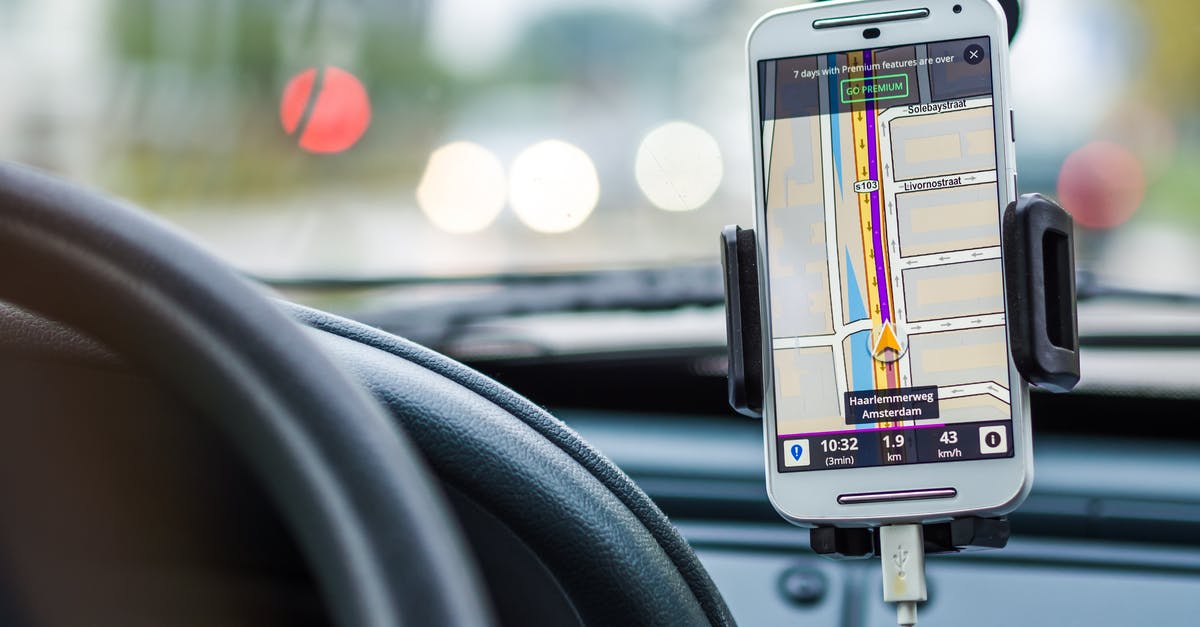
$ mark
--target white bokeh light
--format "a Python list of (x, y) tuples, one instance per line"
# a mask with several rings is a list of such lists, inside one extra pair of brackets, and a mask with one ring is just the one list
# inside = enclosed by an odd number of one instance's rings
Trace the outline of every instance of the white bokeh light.
[(656, 207), (669, 211), (688, 211), (697, 209), (709, 201), (720, 185), (723, 175), (723, 160), (717, 141), (707, 131), (687, 122), (673, 121), (656, 128), (645, 137), (638, 148), (635, 163), (635, 176), (640, 189)]
[(586, 220), (597, 204), (599, 197), (599, 182), (594, 164), (585, 152), (572, 144), (558, 140), (546, 140), (528, 147), (517, 156), (511, 165), (509, 187), (509, 202), (520, 220), (534, 230), (543, 233), (563, 233), (576, 228)]
[[(1057, 155), (1056, 163), (1072, 148), (1085, 142), (1101, 128), (1117, 102), (1132, 90), (1131, 78), (1136, 75), (1136, 55), (1129, 54), (1128, 50), (1135, 49), (1129, 24), (1137, 24), (1132, 15), (1138, 4), (1105, 0), (1058, 0), (1054, 2), (1022, 3), (1021, 27), (1011, 52), (1012, 91), (1017, 129), (1016, 134), (1025, 150), (1020, 154), (1039, 159), (1046, 155)], [(1087, 63), (1070, 63), (1067, 58), (1089, 59)], [(1086, 94), (1086, 105), (1080, 105), (1080, 94)]]
[(487, 149), (471, 142), (459, 141), (440, 147), (431, 154), (424, 173), (416, 191), (417, 204), (430, 221), (438, 228), (451, 234), (465, 234), (481, 231), (492, 223), (504, 207), (507, 191), (507, 183), (503, 166), (499, 158)]

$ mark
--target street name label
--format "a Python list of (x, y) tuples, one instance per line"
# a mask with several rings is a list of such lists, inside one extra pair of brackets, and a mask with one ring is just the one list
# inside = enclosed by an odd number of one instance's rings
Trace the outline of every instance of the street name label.
[(921, 191), (961, 186), (965, 183), (962, 175), (956, 176), (949, 176), (928, 180), (912, 182), (905, 181), (902, 185), (902, 191), (906, 192), (915, 191)]
[(967, 103), (966, 99), (957, 99), (957, 100), (909, 105), (907, 109), (908, 114), (940, 113), (960, 109), (965, 109)]
[(919, 386), (914, 387), (845, 392), (845, 419), (847, 425), (869, 424), (886, 421), (919, 420), (935, 419), (939, 417), (938, 386)]

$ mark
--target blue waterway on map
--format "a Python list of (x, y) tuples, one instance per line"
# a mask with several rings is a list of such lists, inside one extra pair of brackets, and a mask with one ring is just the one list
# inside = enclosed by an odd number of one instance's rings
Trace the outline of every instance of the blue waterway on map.
[(860, 331), (849, 336), (850, 344), (852, 389), (857, 390), (870, 390), (875, 388), (872, 373), (872, 363), (870, 345), (870, 331)]
[[(851, 374), (852, 384), (851, 389), (858, 391), (875, 389), (872, 373), (872, 359), (870, 355), (870, 331), (861, 331), (850, 336)], [(856, 425), (855, 429), (868, 428), (875, 426), (869, 423)]]
[[(838, 89), (837, 80), (834, 74), (828, 74), (828, 80), (829, 84), (828, 97), (832, 130), (832, 139), (833, 159), (837, 180), (837, 189), (841, 191), (843, 186), (842, 179), (839, 120), (838, 113)], [(828, 54), (828, 67), (836, 67), (836, 54)]]
[(850, 322), (868, 318), (869, 316), (861, 294), (858, 288), (858, 281), (852, 265), (850, 253), (847, 246), (845, 249), (845, 264), (847, 271), (847, 285), (848, 317)]
[[(849, 336), (850, 346), (850, 362), (851, 390), (865, 390), (874, 389), (870, 343), (870, 331), (862, 331)], [(850, 253), (847, 246), (845, 250), (845, 264), (847, 275), (847, 298), (849, 318), (850, 322), (868, 318), (868, 313), (858, 286), (858, 281), (851, 262)], [(855, 428), (869, 427), (871, 425), (859, 425)]]

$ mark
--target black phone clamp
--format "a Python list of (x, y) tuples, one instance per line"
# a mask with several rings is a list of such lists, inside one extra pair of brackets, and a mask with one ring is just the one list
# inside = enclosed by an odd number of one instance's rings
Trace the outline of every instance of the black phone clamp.
[[(1070, 215), (1053, 201), (1038, 194), (1024, 194), (1008, 205), (1002, 217), (1001, 256), (1006, 286), (1008, 336), (1015, 366), (1022, 377), (1032, 385), (1051, 392), (1068, 392), (1079, 380), (1079, 348), (1076, 311), (1073, 224)], [(745, 416), (761, 418), (764, 392), (763, 335), (761, 326), (759, 254), (754, 231), (730, 224), (721, 233), (725, 288), (728, 350), (728, 394), (731, 407)], [(941, 553), (984, 548), (1001, 548), (1006, 544), (1009, 531), (1007, 518), (968, 517), (924, 525), (926, 553)], [(879, 541), (874, 529), (819, 527), (811, 531), (810, 542), (816, 553), (833, 557), (864, 558), (877, 554)]]
[[(970, 516), (934, 523), (922, 524), (925, 554), (939, 554), (1005, 548), (1010, 535), (1010, 526), (1007, 517), (987, 518)], [(816, 554), (836, 559), (865, 559), (880, 555), (880, 542), (876, 528), (847, 528), (827, 526), (810, 529), (810, 546)]]

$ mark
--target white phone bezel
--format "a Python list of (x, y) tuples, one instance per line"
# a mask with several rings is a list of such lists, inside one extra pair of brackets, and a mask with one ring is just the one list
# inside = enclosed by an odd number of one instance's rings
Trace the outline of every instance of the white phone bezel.
[[(991, 0), (927, 0), (910, 4), (891, 0), (842, 0), (779, 10), (766, 14), (751, 29), (747, 42), (750, 81), (758, 259), (761, 299), (764, 381), (763, 417), (767, 491), (772, 505), (785, 518), (800, 525), (837, 524), (866, 526), (892, 522), (939, 521), (966, 514), (1000, 515), (1012, 510), (1027, 497), (1033, 478), (1031, 426), (1028, 414), (1028, 387), (1009, 358), (1014, 457), (882, 467), (851, 468), (782, 473), (778, 471), (771, 334), (765, 229), (759, 90), (757, 64), (763, 60), (983, 36), (991, 37), (992, 79), (1001, 207), (1016, 198), (1008, 76), (1008, 46), (1005, 13)], [(898, 501), (843, 505), (836, 502), (839, 494), (955, 487), (958, 496), (946, 499)], [(816, 19), (910, 9), (929, 8), (929, 17), (912, 20), (817, 30), (811, 25)], [(863, 30), (874, 26), (881, 32), (877, 38), (864, 39)], [(952, 12), (955, 5), (963, 7), (960, 13)]]

